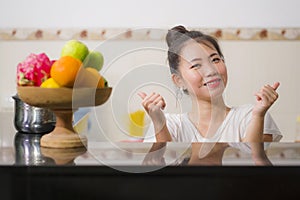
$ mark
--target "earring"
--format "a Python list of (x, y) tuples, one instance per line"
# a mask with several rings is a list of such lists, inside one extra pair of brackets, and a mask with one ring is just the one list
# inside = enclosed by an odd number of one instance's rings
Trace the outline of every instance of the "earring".
[(184, 90), (181, 86), (180, 88), (177, 88), (176, 93), (176, 100), (178, 101), (182, 99), (183, 98)]
[(183, 87), (179, 87), (181, 88), (177, 88), (176, 93), (176, 109), (178, 107), (179, 101), (181, 101), (183, 97), (184, 93), (184, 91)]

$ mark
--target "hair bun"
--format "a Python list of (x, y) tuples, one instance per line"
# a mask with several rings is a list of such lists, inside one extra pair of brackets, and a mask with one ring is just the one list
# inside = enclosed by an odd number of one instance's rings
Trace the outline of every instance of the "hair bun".
[(180, 25), (179, 25), (177, 26), (176, 26), (169, 30), (166, 36), (166, 41), (168, 46), (170, 47), (173, 42), (177, 39), (184, 34), (187, 34), (185, 33), (189, 32), (184, 26)]

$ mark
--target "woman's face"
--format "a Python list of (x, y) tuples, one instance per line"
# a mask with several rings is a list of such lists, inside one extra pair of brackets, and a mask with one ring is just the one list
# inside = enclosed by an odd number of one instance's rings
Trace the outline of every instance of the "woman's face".
[(188, 91), (190, 95), (206, 100), (211, 100), (211, 98), (220, 96), (223, 92), (227, 83), (227, 72), (226, 67), (224, 61), (210, 43), (207, 45), (199, 43), (193, 40), (189, 40), (182, 49), (180, 54), (179, 71), (181, 75), (182, 82), (184, 86)]

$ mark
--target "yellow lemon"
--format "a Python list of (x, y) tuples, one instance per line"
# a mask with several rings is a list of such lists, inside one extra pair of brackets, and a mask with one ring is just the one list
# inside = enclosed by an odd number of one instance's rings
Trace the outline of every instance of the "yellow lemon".
[(61, 86), (52, 78), (50, 78), (48, 79), (42, 83), (40, 87), (45, 88), (60, 88)]

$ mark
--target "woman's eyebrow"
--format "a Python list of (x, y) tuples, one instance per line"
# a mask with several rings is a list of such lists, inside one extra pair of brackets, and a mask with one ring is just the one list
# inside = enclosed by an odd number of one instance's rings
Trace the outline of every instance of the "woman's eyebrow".
[(202, 61), (202, 58), (195, 58), (190, 61), (190, 62), (201, 61)]
[(209, 56), (210, 58), (214, 56), (218, 56), (220, 54), (216, 53), (213, 53)]

